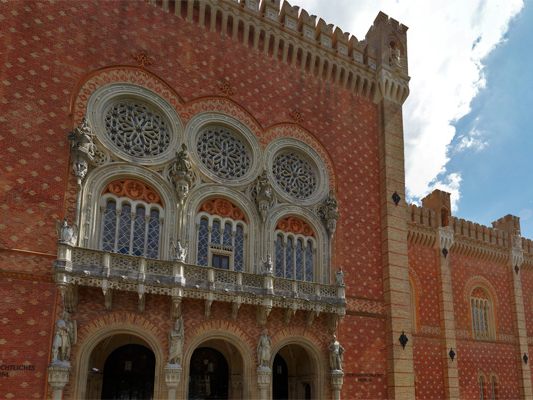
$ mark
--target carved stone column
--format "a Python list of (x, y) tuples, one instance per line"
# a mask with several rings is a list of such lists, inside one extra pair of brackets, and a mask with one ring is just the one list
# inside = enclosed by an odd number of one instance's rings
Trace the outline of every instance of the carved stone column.
[(271, 383), (272, 377), (272, 373), (270, 367), (263, 367), (261, 366), (257, 368), (257, 376), (258, 396), (259, 400), (268, 400), (269, 396), (269, 388)]
[(454, 306), (451, 271), (449, 260), (449, 253), (454, 241), (454, 233), (452, 227), (438, 227), (436, 246), (439, 252), (440, 276), (440, 313), (441, 329), (443, 334), (442, 358), (444, 366), (445, 388), (448, 399), (459, 399), (460, 395), (459, 388), (457, 360), (453, 360), (449, 355), (451, 351), (457, 352), (455, 328)]
[(165, 382), (167, 386), (168, 392), (168, 400), (176, 400), (177, 396), (177, 388), (181, 379), (182, 369), (181, 365), (177, 364), (167, 364), (165, 368)]
[(52, 400), (61, 400), (63, 396), (63, 390), (65, 386), (69, 380), (70, 367), (70, 363), (55, 363), (51, 364), (48, 368), (48, 382), (52, 389)]
[(341, 398), (341, 391), (343, 384), (344, 372), (340, 370), (333, 370), (332, 369), (331, 374), (332, 399), (335, 400), (340, 400)]

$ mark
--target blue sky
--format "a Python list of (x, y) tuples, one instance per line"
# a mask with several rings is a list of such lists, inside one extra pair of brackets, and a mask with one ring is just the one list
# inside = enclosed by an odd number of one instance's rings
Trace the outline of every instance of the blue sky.
[(448, 0), (444, 2), (421, 0), (301, 0), (294, 3), (362, 40), (375, 17), (380, 10), (408, 26), (408, 48), (410, 83), (410, 95), (404, 106), (404, 130), (406, 149), (406, 185), (409, 201), (417, 202), (436, 187), (452, 193), (452, 213), (457, 216), (490, 226), (491, 222), (507, 214), (513, 214), (521, 217), (523, 236), (533, 238), (533, 188), (528, 185), (529, 172), (533, 157), (529, 156), (533, 143), (528, 117), (533, 111), (533, 74), (528, 71), (533, 63), (533, 3), (520, 0)]
[[(532, 72), (533, 58), (533, 2), (528, 2), (509, 27), (504, 40), (484, 61), (486, 85), (472, 102), (471, 112), (456, 123), (457, 134), (449, 148), (450, 158), (447, 168), (451, 171), (460, 171), (462, 179), (461, 186), (461, 197), (456, 215), (487, 224), (506, 214), (521, 216), (522, 235), (533, 238), (533, 185), (531, 172), (533, 168), (533, 131), (531, 120), (533, 113), (533, 76)], [(472, 132), (476, 132), (472, 141), (465, 140)], [(466, 143), (472, 145), (466, 149), (461, 143)]]

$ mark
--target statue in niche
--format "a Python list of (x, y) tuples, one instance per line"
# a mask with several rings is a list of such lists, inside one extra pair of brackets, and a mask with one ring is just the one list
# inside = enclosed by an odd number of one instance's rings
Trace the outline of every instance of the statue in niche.
[(176, 158), (170, 169), (170, 176), (175, 187), (179, 201), (182, 202), (187, 196), (193, 181), (193, 176), (194, 176), (187, 148), (185, 144), (182, 144), (181, 150), (178, 150), (176, 154)]
[(62, 319), (57, 320), (52, 347), (52, 363), (69, 363), (72, 345), (76, 343), (76, 325), (75, 321), (71, 321), (70, 318), (69, 313), (65, 311)]
[(337, 221), (339, 217), (338, 207), (338, 203), (333, 190), (331, 190), (328, 195), (324, 202), (319, 209), (319, 214), (325, 223), (327, 230), (330, 235), (333, 235), (336, 229)]
[(271, 356), (271, 341), (268, 335), (268, 330), (265, 329), (261, 334), (257, 348), (258, 367), (263, 368), (269, 368)]
[(88, 170), (89, 162), (94, 160), (96, 154), (97, 148), (94, 142), (94, 135), (88, 123), (88, 120), (84, 117), (80, 125), (73, 130), (67, 137), (71, 144), (71, 150), (73, 163), (72, 168), (75, 176), (76, 176), (78, 185), (81, 185), (81, 183), (87, 174)]
[(173, 260), (185, 263), (186, 261), (188, 251), (187, 247), (183, 246), (182, 245), (179, 239), (175, 245), (173, 241), (171, 241), (171, 245), (172, 251), (171, 257)]
[(69, 226), (67, 218), (64, 218), (63, 221), (56, 221), (56, 230), (58, 237), (59, 242), (63, 244), (75, 245), (77, 241), (78, 231), (77, 226), (73, 224)]
[(341, 371), (343, 370), (342, 364), (343, 360), (344, 349), (337, 339), (335, 334), (329, 346), (330, 356), (329, 355), (330, 365), (331, 369)]
[(389, 62), (390, 66), (395, 67), (401, 67), (401, 52), (398, 46), (393, 42), (391, 42), (389, 46)]
[(339, 286), (343, 286), (345, 285), (344, 280), (344, 273), (340, 268), (336, 273), (336, 284)]
[(273, 190), (268, 178), (266, 171), (263, 171), (261, 175), (257, 179), (255, 185), (255, 198), (257, 206), (264, 223), (266, 220), (267, 214), (269, 210), (273, 203), (274, 198), (273, 194)]
[(169, 334), (169, 364), (180, 364), (181, 366), (183, 348), (184, 338), (184, 331), (183, 320), (181, 316), (176, 319), (174, 326)]

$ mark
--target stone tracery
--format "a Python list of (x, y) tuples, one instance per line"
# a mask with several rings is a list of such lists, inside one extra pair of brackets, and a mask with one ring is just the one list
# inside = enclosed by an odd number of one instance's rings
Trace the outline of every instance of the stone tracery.
[(273, 171), (277, 184), (288, 194), (297, 199), (307, 199), (316, 191), (318, 184), (318, 180), (315, 172), (311, 164), (297, 153), (292, 152), (283, 152), (276, 156), (273, 163)]

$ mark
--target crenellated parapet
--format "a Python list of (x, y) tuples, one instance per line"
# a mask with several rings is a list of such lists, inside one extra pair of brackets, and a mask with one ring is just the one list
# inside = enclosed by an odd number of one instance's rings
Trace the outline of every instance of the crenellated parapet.
[(384, 97), (400, 104), (404, 102), (409, 93), (407, 67), (406, 27), (380, 11), (364, 40), (359, 40), (354, 36), (304, 10), (285, 1), (281, 4), (280, 0), (222, 0), (187, 1), (148, 0), (153, 5), (161, 6), (163, 10), (178, 16), (191, 23), (196, 23), (210, 31), (217, 32), (280, 61), (296, 67), (309, 74), (377, 102)]

